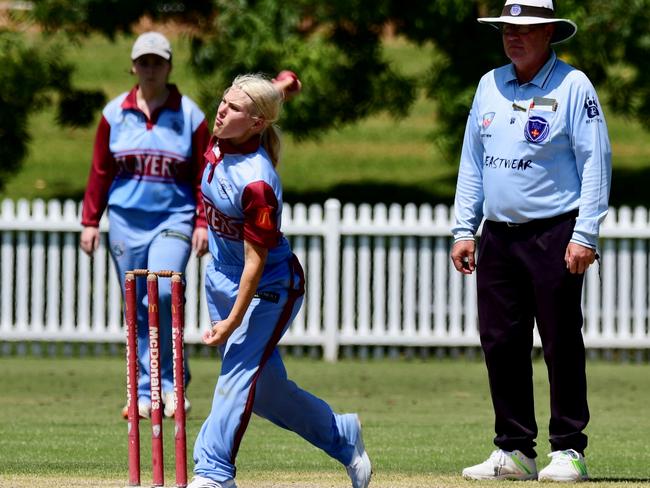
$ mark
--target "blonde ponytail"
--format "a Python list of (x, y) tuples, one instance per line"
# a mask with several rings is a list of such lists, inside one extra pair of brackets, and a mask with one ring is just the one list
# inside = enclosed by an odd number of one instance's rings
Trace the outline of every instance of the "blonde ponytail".
[(271, 159), (273, 166), (275, 167), (279, 164), (281, 153), (281, 133), (278, 126), (274, 124), (270, 124), (263, 132), (261, 136), (261, 143)]
[(264, 119), (266, 126), (261, 135), (261, 143), (268, 154), (274, 167), (279, 163), (281, 151), (281, 136), (279, 128), (274, 124), (279, 118), (283, 100), (282, 95), (268, 78), (260, 74), (248, 74), (237, 76), (233, 82), (233, 86), (237, 87), (246, 93), (253, 103), (253, 115), (257, 115)]

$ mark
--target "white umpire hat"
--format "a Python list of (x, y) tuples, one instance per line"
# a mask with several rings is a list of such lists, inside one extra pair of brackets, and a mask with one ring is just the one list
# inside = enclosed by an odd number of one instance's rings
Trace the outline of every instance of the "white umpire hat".
[(168, 61), (171, 61), (172, 53), (171, 45), (167, 38), (161, 33), (152, 31), (141, 34), (136, 40), (132, 48), (131, 55), (131, 59), (135, 60), (140, 57), (147, 54), (153, 54), (159, 56)]
[(577, 31), (577, 26), (572, 20), (556, 18), (552, 0), (506, 0), (505, 4), (500, 17), (489, 17), (477, 18), (478, 22), (483, 23), (490, 24), (497, 28), (502, 24), (527, 25), (542, 24), (555, 23), (555, 31), (551, 40), (551, 44), (563, 42), (574, 36)]

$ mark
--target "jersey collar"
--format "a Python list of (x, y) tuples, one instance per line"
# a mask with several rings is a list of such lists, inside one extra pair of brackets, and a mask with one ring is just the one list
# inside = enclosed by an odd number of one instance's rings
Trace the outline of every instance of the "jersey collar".
[(258, 150), (261, 143), (261, 138), (258, 134), (252, 137), (241, 145), (234, 145), (228, 139), (222, 140), (213, 135), (210, 140), (208, 147), (204, 156), (209, 163), (218, 164), (223, 158), (224, 154), (248, 154), (256, 152)]
[[(532, 84), (540, 88), (544, 88), (550, 78), (557, 61), (557, 57), (554, 51), (551, 51), (551, 55), (545, 64), (540, 69), (533, 79), (525, 84)], [(510, 63), (508, 73), (505, 80), (507, 82), (517, 82), (517, 78), (514, 65)]]
[[(148, 128), (154, 124), (155, 124), (161, 112), (166, 109), (174, 111), (179, 111), (181, 108), (181, 104), (182, 96), (175, 84), (167, 84), (167, 89), (169, 90), (169, 94), (164, 104), (154, 111), (151, 118), (147, 120), (147, 124)], [(143, 112), (138, 108), (137, 101), (137, 93), (138, 85), (135, 85), (127, 95), (121, 105), (122, 110), (134, 110), (139, 112)]]

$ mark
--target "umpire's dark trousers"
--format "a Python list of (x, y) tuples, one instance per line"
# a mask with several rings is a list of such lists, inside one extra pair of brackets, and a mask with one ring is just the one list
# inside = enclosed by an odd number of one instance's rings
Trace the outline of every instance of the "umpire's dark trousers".
[(541, 339), (550, 385), (551, 418), (549, 425), (551, 450), (574, 449), (582, 454), (587, 445), (587, 437), (583, 432), (589, 420), (586, 389), (585, 352), (581, 331), (582, 323), (581, 299), (583, 275), (569, 274), (564, 259), (575, 223), (575, 212), (548, 219), (539, 220), (512, 227), (502, 223), (486, 221), (479, 244), (477, 270), (479, 329), (488, 372), (491, 393), (495, 414), (495, 445), (504, 450), (519, 450), (529, 457), (535, 457), (535, 439), (538, 433), (534, 410), (531, 353), (533, 340), (533, 327), (536, 320)]

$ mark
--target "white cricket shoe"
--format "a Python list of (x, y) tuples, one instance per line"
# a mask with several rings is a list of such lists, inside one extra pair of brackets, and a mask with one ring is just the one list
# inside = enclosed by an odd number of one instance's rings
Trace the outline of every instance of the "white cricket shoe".
[(234, 479), (219, 482), (212, 479), (200, 476), (194, 476), (191, 482), (186, 488), (237, 488)]
[(139, 400), (138, 403), (138, 409), (140, 418), (147, 419), (151, 418), (151, 402), (148, 400)]
[(493, 451), (489, 458), (482, 463), (466, 468), (462, 472), (462, 477), (477, 480), (533, 480), (537, 479), (537, 469), (535, 459), (526, 456), (518, 450), (508, 451), (498, 449)]
[[(138, 400), (138, 407), (139, 417), (143, 419), (149, 419), (151, 415), (151, 404), (149, 400)], [(122, 412), (122, 416), (124, 419), (128, 419), (128, 404), (123, 407)]]
[[(163, 400), (164, 408), (163, 412), (165, 417), (170, 418), (174, 417), (176, 406), (175, 396), (174, 392), (168, 392), (163, 394)], [(189, 399), (185, 395), (184, 404), (185, 412), (188, 413), (191, 409), (191, 405)]]
[(346, 470), (352, 482), (352, 488), (367, 488), (370, 482), (372, 473), (372, 465), (365, 449), (363, 440), (360, 420), (356, 414), (352, 414), (356, 423), (357, 433), (352, 459)]
[(539, 481), (575, 482), (587, 480), (588, 476), (587, 469), (584, 456), (572, 449), (567, 450), (557, 451), (551, 452), (548, 456), (552, 458), (550, 463), (539, 472)]

